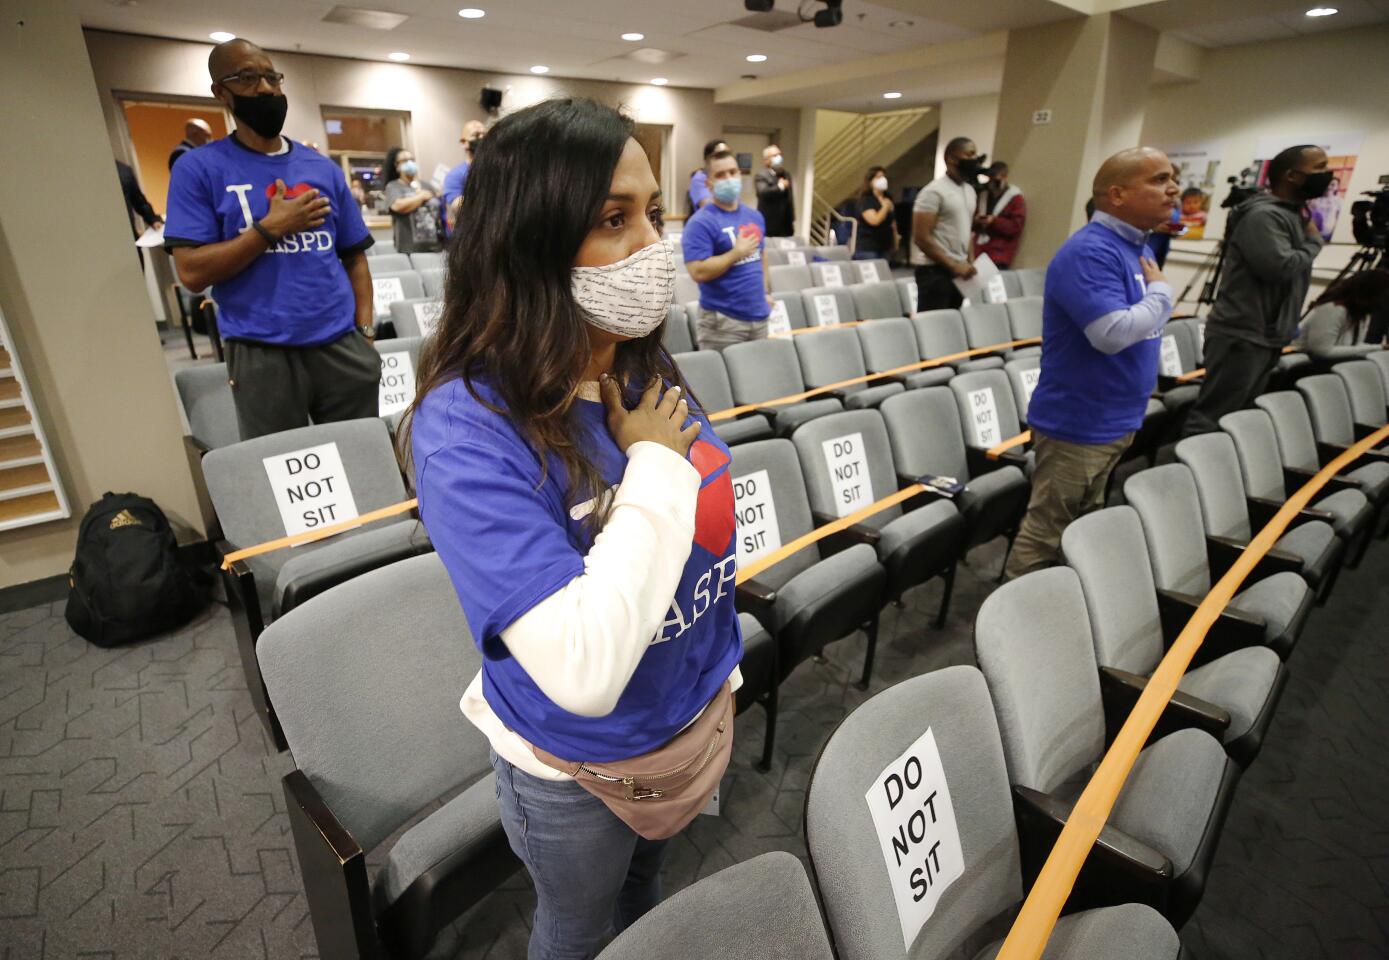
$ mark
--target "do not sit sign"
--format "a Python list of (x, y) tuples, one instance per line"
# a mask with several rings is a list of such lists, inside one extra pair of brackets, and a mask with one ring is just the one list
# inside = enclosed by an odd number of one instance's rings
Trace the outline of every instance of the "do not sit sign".
[(929, 729), (881, 773), (865, 794), (889, 879), (906, 948), (908, 952), (919, 931), (933, 913), (942, 894), (964, 874), (964, 855), (948, 786), (933, 731)]
[(286, 535), (292, 535), (360, 516), (355, 502), (336, 443), (327, 444), (264, 458), (263, 463), (282, 517)]

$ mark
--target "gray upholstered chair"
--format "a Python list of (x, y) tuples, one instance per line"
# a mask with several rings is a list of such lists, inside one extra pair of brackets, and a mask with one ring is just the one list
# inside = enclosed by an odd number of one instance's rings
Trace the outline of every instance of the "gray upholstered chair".
[[(1311, 478), (1312, 473), (1292, 467), (1283, 461), (1272, 420), (1265, 410), (1253, 408), (1225, 415), (1218, 421), (1221, 428), (1233, 441), (1238, 458), (1246, 496), (1266, 509), (1275, 509), (1287, 500), (1289, 489), (1297, 490)], [(1347, 543), (1347, 566), (1356, 567), (1363, 556), (1376, 527), (1377, 512), (1363, 491), (1345, 478), (1335, 477), (1312, 502), (1315, 509), (1326, 513), (1338, 536)]]
[[(856, 283), (849, 287), (855, 303), (856, 314), (860, 319), (871, 320), (890, 318), (900, 318), (904, 316), (896, 284), (889, 279)], [(854, 265), (857, 269), (882, 261), (858, 261)]]
[(984, 543), (1002, 535), (1008, 537), (1010, 547), (1026, 508), (1030, 492), (1029, 482), (1019, 466), (980, 458), (981, 473), (971, 468), (955, 396), (945, 387), (934, 387), (908, 392), (888, 399), (879, 408), (886, 426), (893, 459), (901, 482), (928, 476), (952, 478), (965, 486), (953, 499), (968, 528), (967, 548)]
[[(1008, 307), (1002, 303), (978, 303), (962, 307), (960, 313), (965, 329), (968, 342), (971, 348), (989, 347), (1007, 343), (1014, 339), (1010, 324)], [(1011, 356), (1013, 351), (1008, 349), (999, 351), (1006, 357)]]
[[(459, 692), (482, 665), (444, 564), (433, 554), (393, 563), (315, 597), (267, 627), (255, 652), (297, 768), (283, 778), (286, 806), (320, 956), (340, 958), (424, 957), (439, 932), (519, 867), (501, 825), (487, 739), (458, 711)], [(443, 795), (457, 794), (408, 828), (390, 847), (375, 877), (368, 877), (366, 856)]]
[(1040, 378), (1041, 366), (1040, 354), (1010, 358), (1004, 365), (1009, 384), (1012, 389), (1015, 405), (1021, 425), (1029, 421), (1027, 416), (1031, 397)]
[(1375, 365), (1379, 372), (1381, 379), (1382, 387), (1386, 394), (1389, 395), (1389, 352), (1381, 349), (1367, 355), (1366, 359)]
[(1156, 389), (1154, 395), (1173, 415), (1182, 415), (1197, 398), (1200, 391), (1200, 381), (1178, 381), (1178, 377), (1192, 373), (1201, 366), (1196, 359), (1196, 344), (1190, 330), (1180, 321), (1170, 321), (1161, 332), (1160, 345), (1164, 356), (1172, 359), (1161, 362), (1172, 364), (1164, 368), (1160, 362)]
[[(769, 769), (775, 740), (778, 685), (803, 661), (819, 654), (826, 645), (862, 629), (867, 637), (865, 672), (870, 669), (875, 650), (879, 612), (885, 597), (886, 575), (873, 548), (863, 543), (849, 544), (827, 538), (795, 553), (736, 587), (738, 611), (753, 614), (771, 637), (774, 663), (764, 687), (758, 689), (753, 669), (744, 674), (745, 691), (740, 691), (740, 704), (752, 699), (763, 703), (768, 715), (761, 768)], [(775, 439), (742, 444), (732, 449), (731, 470), (739, 519), (737, 537), (758, 536), (758, 557), (812, 531), (814, 523), (795, 447), (787, 440)], [(743, 519), (756, 503), (761, 522), (754, 525)], [(740, 565), (754, 554), (740, 550)]]
[[(856, 330), (849, 328), (822, 330), (795, 337), (794, 342), (804, 380), (808, 388), (825, 387), (867, 375), (868, 372)], [(906, 388), (898, 378), (885, 378), (871, 383), (861, 383), (834, 388), (832, 395), (841, 399), (847, 409), (860, 409), (874, 407), (888, 397), (901, 392)]]
[[(947, 386), (955, 395), (972, 472), (983, 472), (988, 469), (989, 460), (985, 455), (989, 449), (1022, 433), (1022, 427), (1006, 370), (987, 369), (959, 373)], [(1030, 478), (1035, 458), (1028, 442), (1003, 452), (998, 459), (1019, 466)]]
[[(372, 270), (372, 275), (377, 323), (391, 317), (391, 304), (400, 300), (426, 299), (426, 294), (422, 279), (419, 273), (407, 267), (399, 271)], [(405, 258), (403, 254), (390, 255)]]
[[(375, 253), (371, 261), (373, 277), (383, 273), (411, 271), (416, 269), (412, 264), (408, 254), (399, 253), (392, 251)], [(375, 250), (381, 244), (377, 244), (371, 249)]]
[[(998, 725), (985, 680), (973, 666), (951, 666), (900, 682), (859, 706), (833, 731), (817, 762), (807, 790), (805, 831), (812, 864), (840, 960), (943, 960), (960, 957), (993, 960), (1026, 891), (1019, 834)], [(905, 948), (880, 834), (864, 796), (880, 783), (884, 773), (930, 731), (946, 782), (964, 870), (942, 893), (928, 919)], [(1042, 958), (1052, 960), (1173, 960), (1180, 956), (1180, 941), (1168, 922), (1148, 906), (1128, 904), (1069, 913), (1058, 921)], [(1128, 865), (1125, 856), (1100, 845), (1091, 858)], [(1117, 831), (1107, 826), (1100, 838), (1113, 842)]]
[(999, 271), (1002, 277), (1007, 295), (1010, 300), (1025, 296), (1023, 289), (1021, 280), (1017, 272), (1010, 269), (1003, 269)]
[(422, 337), (429, 335), (437, 326), (442, 308), (442, 302), (436, 298), (424, 297), (395, 301), (390, 304), (390, 316), (397, 338)]
[[(1367, 404), (1362, 401), (1360, 412), (1353, 406), (1349, 385), (1356, 379), (1333, 373), (1304, 377), (1297, 382), (1296, 387), (1306, 403), (1318, 443), (1328, 444), (1333, 448), (1345, 448), (1373, 432), (1384, 423), (1362, 422), (1357, 414), (1373, 416)], [(1380, 450), (1380, 456), (1389, 457)]]
[(439, 252), (415, 252), (408, 255), (412, 268), (419, 271), (438, 269), (443, 269), (445, 265), (443, 254)]
[[(736, 405), (748, 405), (799, 394), (807, 391), (795, 345), (785, 337), (734, 344), (725, 349), (722, 354)], [(843, 409), (842, 401), (827, 394), (801, 402), (767, 408), (765, 412), (779, 436), (787, 436), (798, 426), (807, 420)], [(802, 336), (823, 336), (819, 333)]]
[[(1066, 563), (1077, 573), (1085, 598), (1102, 685), (1115, 688), (1105, 707), (1122, 713), (1109, 721), (1122, 723), (1166, 651), (1184, 627), (1191, 610), (1181, 604), (1164, 617), (1162, 598), (1155, 584), (1139, 517), (1130, 506), (1118, 506), (1093, 512), (1072, 522), (1063, 533), (1061, 546)], [(1222, 741), (1228, 754), (1244, 767), (1258, 754), (1288, 677), (1276, 653), (1262, 645), (1262, 635), (1224, 633), (1217, 622), (1179, 684), (1173, 710), (1163, 716), (1161, 733), (1189, 724), (1201, 727)], [(1231, 645), (1232, 638), (1248, 645)]]
[(396, 250), (393, 240), (377, 240), (367, 251), (367, 255), (373, 258), (373, 262), (379, 257), (390, 254), (395, 254)]
[(822, 287), (817, 286), (801, 289), (803, 308), (808, 326), (813, 327), (834, 325), (853, 322), (858, 319), (853, 295), (847, 287)]
[(425, 292), (426, 297), (439, 298), (443, 297), (444, 277), (443, 267), (418, 269)]
[(662, 328), (661, 338), (663, 346), (672, 356), (696, 351), (697, 347), (692, 338), (686, 310), (684, 306), (674, 303), (668, 306), (667, 318)]
[[(222, 526), (224, 539), (216, 544), (218, 556), (287, 536), (286, 513), (312, 509), (316, 525), (343, 520), (342, 498), (348, 491), (359, 515), (406, 500), (406, 491), (385, 422), (375, 418), (316, 425), (264, 436), (208, 452), (203, 461), (209, 494)], [(264, 688), (255, 657), (255, 647), (265, 625), (311, 597), (364, 572), (433, 549), (421, 524), (408, 513), (372, 523), (327, 539), (237, 561), (222, 575), (250, 696), (274, 741), (283, 749), (283, 737)], [(320, 448), (330, 446), (342, 463), (342, 475), (326, 475), (311, 466), (297, 472), (308, 479), (285, 489), (286, 505), (282, 511), (266, 463), (288, 463), (291, 455), (314, 453), (325, 471), (328, 453)]]
[[(1124, 497), (1140, 516), (1156, 586), (1193, 610), (1209, 591), (1214, 580), (1230, 568), (1241, 549), (1206, 536), (1195, 478), (1185, 464), (1173, 463), (1138, 472), (1124, 482)], [(1234, 616), (1249, 620), (1249, 630), (1262, 633), (1264, 643), (1286, 660), (1293, 648), (1316, 598), (1304, 579), (1292, 570), (1300, 564), (1293, 558), (1271, 552), (1250, 575), (1243, 590), (1232, 598), (1226, 609)]]
[(847, 262), (851, 260), (852, 253), (847, 246), (837, 245), (823, 245), (809, 248), (813, 253), (813, 257), (820, 260)]
[[(900, 317), (880, 320), (856, 328), (866, 367), (871, 372), (878, 373), (917, 363), (923, 359), (919, 354), (915, 332), (912, 321)], [(944, 384), (954, 375), (954, 369), (947, 365), (933, 367), (899, 374), (908, 390)]]
[(804, 303), (799, 291), (772, 292), (773, 299), (783, 304), (787, 314), (787, 320), (791, 329), (800, 329), (808, 326), (804, 310)]
[[(882, 416), (875, 410), (850, 410), (816, 419), (799, 427), (792, 437), (799, 459), (816, 525), (822, 525), (898, 491), (900, 483)], [(943, 627), (951, 598), (957, 561), (965, 552), (968, 526), (952, 501), (927, 493), (886, 509), (844, 532), (848, 539), (873, 546), (887, 574), (887, 596), (897, 602), (907, 590), (940, 576), (944, 592), (935, 625)], [(845, 443), (854, 445), (853, 454), (837, 458), (832, 451)], [(845, 504), (849, 478), (863, 484)], [(835, 479), (838, 471), (852, 474), (844, 481)], [(871, 664), (866, 666), (862, 684), (867, 685)]]
[(1335, 364), (1330, 373), (1340, 378), (1347, 394), (1354, 422), (1361, 434), (1383, 426), (1389, 418), (1389, 402), (1386, 398), (1386, 390), (1378, 367), (1371, 360), (1358, 360)]
[[(951, 309), (924, 311), (910, 318), (918, 341), (918, 351), (922, 359), (933, 359), (965, 353), (970, 349), (959, 310)], [(998, 354), (983, 354), (968, 359), (948, 361), (959, 373), (975, 370), (1002, 368), (1004, 361)]]
[(780, 266), (768, 266), (768, 273), (770, 287), (773, 292), (794, 292), (803, 290), (813, 286), (810, 271), (807, 265), (788, 264)]
[(1043, 329), (1043, 301), (1041, 297), (1031, 296), (1021, 296), (1015, 297), (1011, 296), (1005, 305), (1013, 339), (1041, 338)]
[(769, 267), (786, 265), (788, 262), (786, 250), (767, 245), (762, 252), (762, 257)]
[[(1347, 406), (1329, 402), (1319, 404), (1322, 418), (1314, 420), (1302, 393), (1291, 391), (1280, 391), (1262, 395), (1255, 400), (1255, 405), (1270, 415), (1284, 463), (1311, 476), (1338, 455), (1355, 440)], [(1364, 492), (1380, 512), (1389, 502), (1389, 458), (1371, 451), (1340, 475)], [(1331, 398), (1336, 398), (1338, 387), (1342, 391), (1339, 399), (1346, 400), (1342, 386), (1333, 379), (1305, 378), (1319, 381)]]
[(837, 261), (825, 261), (809, 263), (812, 286), (816, 287), (833, 288), (846, 287), (853, 283), (857, 282), (857, 276), (850, 263)]
[(599, 960), (738, 960), (754, 956), (762, 960), (834, 960), (813, 891), (800, 861), (788, 852), (774, 851), (733, 865), (700, 880), (663, 901), (626, 930), (599, 954)]
[(894, 282), (898, 289), (903, 315), (909, 318), (916, 315), (918, 303), (918, 288), (913, 277), (896, 278)]
[(1028, 268), (1014, 271), (1017, 275), (1021, 286), (1022, 296), (1044, 296), (1046, 268)]
[[(681, 375), (706, 414), (735, 407), (723, 358), (718, 351), (697, 351), (673, 355), (673, 359)], [(716, 434), (728, 445), (773, 437), (772, 428), (766, 417), (756, 412), (748, 412), (739, 418), (713, 422)]]
[(207, 490), (201, 458), (210, 450), (240, 442), (240, 433), (226, 363), (219, 362), (176, 370), (174, 377), (176, 389), (189, 431), (184, 437), (185, 454), (193, 481), (202, 519), (209, 538), (215, 540), (221, 536), (219, 522)]
[(681, 269), (681, 265), (677, 264), (675, 283), (674, 303), (687, 303), (692, 300), (699, 300), (699, 288), (697, 283), (689, 274), (687, 269)]
[[(1029, 837), (1045, 836), (1044, 824), (1052, 823), (1057, 833), (1117, 731), (1112, 721), (1127, 717), (1127, 711), (1105, 709), (1105, 695), (1114, 696), (1113, 688), (1101, 684), (1084, 596), (1076, 573), (1066, 566), (1033, 572), (1003, 585), (983, 601), (975, 623), (976, 656), (992, 695), (1019, 817), (1035, 827), (1022, 832)], [(1082, 898), (1113, 896), (1127, 885), (1123, 898), (1153, 905), (1180, 927), (1199, 903), (1240, 769), (1226, 754), (1218, 740), (1202, 729), (1186, 726), (1149, 742), (1136, 761), (1106, 823), (1122, 849), (1133, 848), (1129, 870), (1093, 872), (1084, 867), (1074, 891)], [(1050, 842), (1024, 849), (1024, 874), (1030, 877), (1049, 851)]]
[[(1256, 524), (1261, 528), (1277, 510), (1279, 506), (1248, 498), (1245, 494), (1241, 471), (1233, 440), (1222, 431), (1185, 438), (1177, 444), (1174, 451), (1178, 461), (1188, 467), (1195, 480), (1206, 536), (1242, 549), (1253, 538)], [(1295, 558), (1298, 564), (1295, 569), (1324, 602), (1329, 595), (1344, 559), (1345, 544), (1328, 521), (1335, 518), (1323, 512), (1304, 509), (1297, 518), (1294, 525), (1275, 542), (1274, 549)]]
[[(891, 266), (887, 260), (882, 258), (876, 258), (869, 260), (861, 260), (855, 261), (851, 264), (856, 284), (863, 285), (875, 283), (893, 283), (893, 278)], [(901, 315), (894, 313), (887, 316)]]

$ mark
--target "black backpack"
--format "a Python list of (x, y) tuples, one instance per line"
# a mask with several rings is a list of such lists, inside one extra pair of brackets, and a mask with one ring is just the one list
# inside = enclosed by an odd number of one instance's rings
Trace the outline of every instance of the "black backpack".
[(75, 558), (70, 571), (70, 589), (65, 612), (66, 620), (75, 632), (98, 646), (113, 647), (184, 625), (208, 603), (211, 576), (178, 557), (176, 538), (164, 513), (152, 500), (132, 493), (107, 493), (89, 508), (80, 525)]

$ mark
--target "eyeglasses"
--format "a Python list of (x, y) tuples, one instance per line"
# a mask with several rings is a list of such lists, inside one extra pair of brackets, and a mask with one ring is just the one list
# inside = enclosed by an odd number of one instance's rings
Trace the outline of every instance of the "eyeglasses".
[(225, 85), (233, 83), (243, 87), (258, 86), (262, 79), (273, 88), (280, 88), (285, 78), (284, 74), (273, 70), (262, 72), (250, 69), (246, 69), (239, 72), (219, 79), (219, 83)]

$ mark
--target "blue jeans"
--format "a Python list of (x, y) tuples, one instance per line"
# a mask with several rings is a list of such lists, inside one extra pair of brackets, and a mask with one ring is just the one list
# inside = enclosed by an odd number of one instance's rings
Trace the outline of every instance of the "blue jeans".
[(661, 900), (660, 869), (667, 841), (649, 841), (636, 834), (597, 798), (572, 781), (548, 781), (526, 774), (493, 752), (491, 757), (503, 825), (511, 847), (531, 875), (538, 899), (528, 950), (528, 960), (587, 960), (595, 955), (613, 932), (621, 932)]

